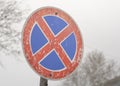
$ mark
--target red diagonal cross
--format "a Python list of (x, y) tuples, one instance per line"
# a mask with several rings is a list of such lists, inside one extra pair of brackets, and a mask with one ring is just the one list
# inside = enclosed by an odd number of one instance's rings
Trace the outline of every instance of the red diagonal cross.
[[(47, 78), (52, 79), (58, 79), (66, 77), (68, 75), (73, 72), (78, 65), (80, 61), (82, 56), (82, 52), (83, 46), (81, 34), (78, 27), (74, 21), (71, 17), (61, 10), (60, 10), (56, 8), (48, 7), (46, 8), (42, 8), (33, 13), (28, 19), (24, 27), (23, 34), (23, 39), (22, 39), (25, 56), (31, 67), (39, 74)], [(42, 32), (46, 37), (48, 41), (48, 42), (34, 54), (32, 53), (31, 42), (31, 33), (34, 26), (34, 24), (38, 24)], [(40, 64), (41, 61), (45, 59), (46, 56), (50, 54), (53, 49), (59, 57), (62, 62), (63, 63), (65, 67), (64, 69), (55, 71), (49, 70), (45, 68), (41, 65)], [(43, 17), (44, 16), (48, 16), (46, 15), (51, 15), (58, 16), (66, 21), (67, 21), (68, 25), (63, 29), (56, 35), (55, 36), (53, 32)], [(74, 56), (74, 60), (72, 62), (71, 60), (66, 52), (63, 47), (61, 43), (69, 37), (72, 33), (74, 33), (76, 41), (76, 51)], [(53, 61), (54, 63), (54, 58)]]
[(69, 24), (61, 33), (56, 36), (54, 36), (49, 27), (46, 23), (42, 17), (40, 17), (40, 18), (36, 20), (37, 24), (40, 24), (37, 26), (40, 26), (43, 32), (47, 37), (49, 41), (49, 43), (48, 43), (42, 48), (34, 55), (36, 58), (36, 59), (38, 62), (36, 62), (36, 66), (39, 61), (41, 61), (41, 58), (42, 60), (45, 56), (47, 54), (53, 49), (55, 49), (59, 56), (62, 61), (67, 68), (71, 65), (71, 61), (69, 59), (68, 54), (67, 56), (63, 49), (60, 45), (61, 40), (62, 41), (69, 35), (73, 32), (73, 31), (72, 27), (71, 29)]

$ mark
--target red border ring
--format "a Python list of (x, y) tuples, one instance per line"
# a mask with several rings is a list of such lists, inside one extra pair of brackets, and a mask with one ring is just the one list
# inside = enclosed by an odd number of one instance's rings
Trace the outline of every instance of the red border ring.
[[(24, 27), (22, 35), (22, 43), (24, 54), (28, 62), (33, 69), (40, 75), (45, 78), (50, 79), (57, 80), (65, 77), (72, 73), (77, 67), (79, 63), (82, 58), (83, 52), (83, 45), (82, 36), (77, 25), (75, 23), (73, 19), (67, 14), (63, 11), (57, 8), (51, 7), (46, 7), (39, 9), (32, 13), (34, 14), (30, 15), (25, 24)], [(75, 34), (77, 45), (77, 50), (74, 61), (73, 60), (71, 64), (66, 64), (69, 66), (66, 69), (58, 71), (51, 71), (46, 69), (39, 65), (37, 60), (42, 58), (42, 55), (38, 54), (34, 56), (33, 56), (31, 51), (30, 44), (29, 40), (31, 32), (33, 26), (36, 21), (43, 24), (45, 23), (41, 21), (43, 15), (44, 16), (46, 15), (53, 15), (58, 16), (64, 19), (70, 26), (69, 28), (72, 28), (69, 30), (73, 30), (73, 31)], [(52, 47), (47, 46), (50, 48)], [(50, 35), (47, 36), (50, 37)], [(66, 31), (67, 33), (67, 30)]]

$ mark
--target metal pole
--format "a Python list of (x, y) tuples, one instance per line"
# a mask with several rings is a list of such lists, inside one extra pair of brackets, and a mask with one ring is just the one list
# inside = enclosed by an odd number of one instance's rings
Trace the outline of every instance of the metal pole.
[(48, 86), (48, 80), (42, 77), (40, 77), (40, 86)]

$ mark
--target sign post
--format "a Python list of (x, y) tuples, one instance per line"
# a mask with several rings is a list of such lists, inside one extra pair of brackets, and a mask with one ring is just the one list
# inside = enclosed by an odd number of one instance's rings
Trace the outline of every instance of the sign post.
[(78, 27), (72, 18), (67, 14), (63, 11), (59, 9), (51, 7), (44, 7), (46, 8), (39, 9), (32, 14), (27, 20), (23, 30), (23, 37), (22, 41), (24, 53), (27, 60), (31, 67), (41, 76), (47, 79), (58, 80), (62, 78), (64, 78), (71, 74), (77, 67), (82, 57), (82, 53), (83, 47), (82, 37)]
[(40, 86), (48, 86), (48, 80), (42, 77), (40, 77)]

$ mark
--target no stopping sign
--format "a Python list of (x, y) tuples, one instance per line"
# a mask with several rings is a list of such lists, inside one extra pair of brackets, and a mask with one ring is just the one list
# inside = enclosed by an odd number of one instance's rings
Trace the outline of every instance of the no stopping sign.
[(40, 75), (48, 79), (60, 79), (65, 77), (72, 73), (75, 70), (79, 63), (81, 59), (82, 55), (83, 44), (81, 34), (79, 30), (80, 30), (72, 18), (67, 14), (61, 10), (56, 8), (50, 7), (44, 7), (46, 8), (39, 9), (36, 11), (30, 16), (29, 17), (26, 22), (23, 31), (23, 37), (22, 41), (24, 53), (26, 58), (28, 62), (35, 71)]

